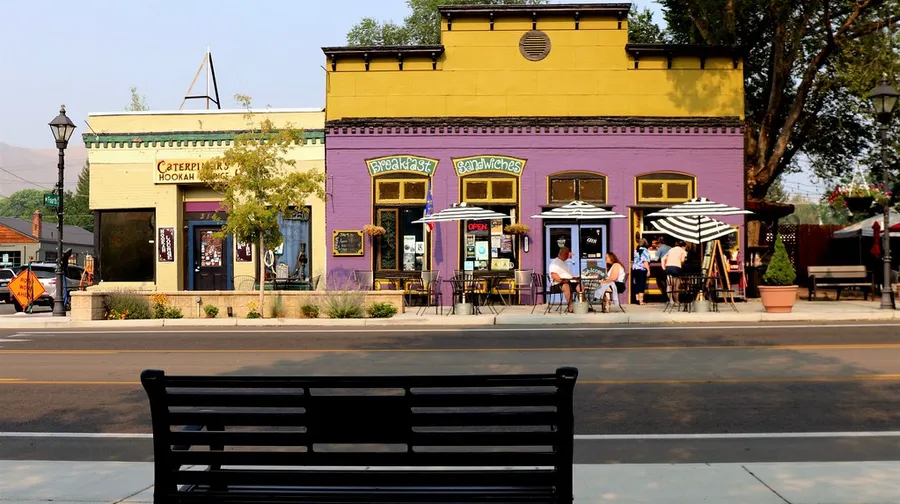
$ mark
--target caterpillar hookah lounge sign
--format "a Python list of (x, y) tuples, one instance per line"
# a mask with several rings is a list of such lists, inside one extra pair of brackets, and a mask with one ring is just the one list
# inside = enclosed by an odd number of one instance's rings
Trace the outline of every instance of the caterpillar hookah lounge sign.
[[(154, 184), (182, 184), (203, 183), (199, 176), (200, 169), (211, 160), (193, 159), (172, 159), (168, 160), (158, 160), (154, 170)], [(228, 166), (221, 162), (217, 164), (216, 171), (221, 173), (225, 173), (229, 172)]]

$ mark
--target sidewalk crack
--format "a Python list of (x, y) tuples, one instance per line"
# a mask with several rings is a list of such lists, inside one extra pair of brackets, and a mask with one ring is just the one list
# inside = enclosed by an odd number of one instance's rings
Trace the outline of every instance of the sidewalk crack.
[(770, 486), (746, 467), (745, 465), (740, 466), (755, 479), (758, 481), (787, 504), (792, 504), (792, 503)]
[(114, 500), (112, 504), (119, 504), (151, 488), (156, 484), (154, 483), (131, 494), (121, 499), (115, 501)]

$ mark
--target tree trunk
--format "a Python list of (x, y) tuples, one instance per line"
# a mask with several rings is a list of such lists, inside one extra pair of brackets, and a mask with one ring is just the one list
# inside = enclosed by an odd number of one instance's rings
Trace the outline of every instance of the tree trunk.
[(258, 301), (259, 307), (258, 309), (261, 317), (264, 313), (264, 301), (265, 279), (265, 258), (264, 233), (259, 233), (259, 251), (258, 255), (259, 259), (259, 272), (260, 276), (259, 287), (259, 297)]

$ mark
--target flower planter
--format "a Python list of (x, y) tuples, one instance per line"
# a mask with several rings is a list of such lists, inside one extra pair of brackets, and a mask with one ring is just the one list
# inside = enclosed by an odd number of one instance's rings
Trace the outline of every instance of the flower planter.
[(848, 210), (853, 213), (858, 213), (863, 212), (869, 209), (874, 201), (874, 197), (869, 197), (845, 197), (844, 200), (846, 202)]
[(790, 313), (796, 301), (796, 294), (799, 287), (795, 285), (787, 286), (766, 286), (762, 285), (758, 287), (762, 303), (767, 313)]

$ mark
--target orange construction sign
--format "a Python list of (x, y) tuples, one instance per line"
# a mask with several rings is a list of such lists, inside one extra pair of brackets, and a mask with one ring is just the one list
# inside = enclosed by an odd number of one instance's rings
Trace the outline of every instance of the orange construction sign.
[(36, 275), (32, 271), (25, 269), (8, 284), (9, 290), (23, 308), (28, 307), (32, 302), (40, 297), (46, 291)]

